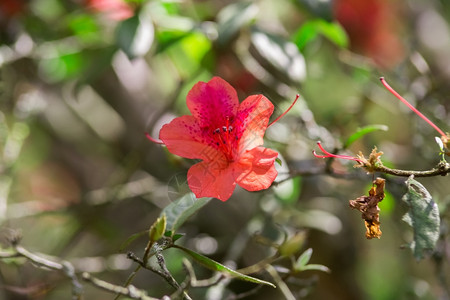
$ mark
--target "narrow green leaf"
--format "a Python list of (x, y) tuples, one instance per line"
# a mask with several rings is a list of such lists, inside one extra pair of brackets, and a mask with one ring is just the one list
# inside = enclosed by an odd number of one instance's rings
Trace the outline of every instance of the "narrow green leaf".
[(193, 193), (189, 193), (175, 201), (170, 204), (163, 209), (160, 215), (161, 216), (165, 214), (167, 218), (166, 230), (175, 233), (178, 228), (190, 217), (196, 212), (209, 202), (213, 198), (201, 198), (197, 199)]
[(300, 269), (295, 269), (299, 271), (314, 270), (320, 271), (328, 273), (332, 272), (331, 271), (329, 268), (323, 265), (317, 264), (309, 264), (305, 266), (304, 266)]
[(184, 233), (182, 234), (174, 234), (172, 237), (172, 241), (175, 242), (179, 239), (183, 237), (185, 235)]
[(422, 184), (413, 179), (412, 175), (406, 182), (408, 190), (406, 194), (401, 199), (408, 204), (409, 210), (407, 214), (403, 217), (403, 220), (413, 227), (414, 235), (414, 239), (409, 245), (416, 259), (419, 260), (423, 258), (427, 251), (432, 251), (434, 248), (439, 237), (440, 222), (439, 209), (429, 193)]
[(296, 270), (300, 270), (304, 268), (308, 263), (309, 262), (313, 252), (313, 250), (314, 249), (310, 248), (306, 250), (300, 255), (295, 264), (295, 268)]
[(275, 160), (275, 161), (278, 165), (282, 166), (282, 160), (281, 159), (277, 157)]
[(376, 124), (372, 125), (368, 125), (361, 128), (358, 128), (356, 132), (351, 135), (345, 142), (343, 148), (345, 149), (349, 147), (352, 143), (361, 138), (365, 135), (372, 132), (379, 130), (386, 131), (388, 130), (388, 126), (384, 125)]
[(147, 234), (148, 234), (148, 230), (146, 230), (134, 234), (127, 238), (127, 240), (120, 245), (119, 250), (121, 252), (122, 252), (134, 241), (138, 238), (139, 238)]
[(208, 269), (226, 274), (237, 279), (254, 283), (259, 284), (267, 285), (276, 288), (275, 285), (267, 281), (262, 280), (246, 275), (242, 274), (223, 265), (209, 258), (191, 250), (178, 245), (174, 245), (173, 247), (177, 248), (183, 251), (190, 256), (196, 261)]

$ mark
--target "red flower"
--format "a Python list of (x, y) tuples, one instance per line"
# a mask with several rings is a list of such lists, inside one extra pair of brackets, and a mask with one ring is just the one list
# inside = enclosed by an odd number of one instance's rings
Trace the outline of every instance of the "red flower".
[(262, 147), (264, 134), (268, 126), (269, 119), (274, 109), (273, 105), (264, 95), (251, 95), (240, 104), (234, 88), (221, 78), (215, 77), (208, 82), (198, 82), (190, 91), (187, 96), (187, 105), (192, 114), (176, 118), (168, 124), (164, 125), (160, 132), (160, 138), (171, 153), (187, 158), (203, 160), (190, 168), (188, 172), (188, 185), (197, 197), (215, 197), (225, 202), (232, 194), (237, 184), (249, 191), (256, 191), (267, 189), (278, 175), (274, 165), (278, 152)]
[(400, 25), (402, 16), (398, 13), (401, 4), (394, 1), (384, 0), (335, 0), (333, 7), (335, 17), (345, 29), (349, 36), (352, 49), (373, 59), (376, 64), (383, 68), (393, 68), (404, 58), (405, 54), (404, 46), (401, 41)]
[(87, 4), (89, 8), (93, 9), (95, 11), (105, 13), (109, 19), (117, 21), (121, 21), (129, 18), (133, 16), (134, 12), (132, 8), (123, 0), (87, 0)]

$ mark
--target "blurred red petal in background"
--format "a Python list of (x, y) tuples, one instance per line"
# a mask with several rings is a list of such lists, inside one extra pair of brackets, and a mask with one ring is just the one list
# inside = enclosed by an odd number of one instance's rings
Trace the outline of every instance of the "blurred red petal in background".
[(87, 6), (97, 12), (105, 13), (109, 19), (119, 21), (127, 19), (133, 16), (135, 11), (131, 8), (128, 4), (122, 0), (87, 0)]
[(390, 69), (394, 67), (403, 60), (405, 53), (405, 49), (400, 37), (401, 31), (399, 20), (399, 3), (387, 0), (336, 0), (334, 3), (334, 14), (339, 23), (344, 27), (350, 38), (350, 45), (353, 50), (369, 57), (380, 67)]

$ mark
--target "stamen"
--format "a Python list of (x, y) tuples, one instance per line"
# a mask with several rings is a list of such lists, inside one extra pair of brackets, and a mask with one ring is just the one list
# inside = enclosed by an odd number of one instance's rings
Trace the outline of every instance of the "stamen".
[(214, 134), (219, 134), (220, 133), (220, 129), (218, 128), (214, 130), (213, 133)]
[(155, 139), (152, 137), (151, 137), (149, 133), (145, 133), (145, 134), (147, 138), (147, 139), (156, 144), (164, 144), (164, 142), (160, 140)]
[(385, 80), (384, 77), (381, 77), (380, 80), (384, 87), (407, 106), (415, 113), (430, 125), (437, 131), (438, 131), (441, 136), (446, 136), (446, 134), (431, 121), (424, 115), (413, 106), (405, 99), (399, 94), (391, 87), (389, 85)]
[(349, 156), (345, 155), (341, 155), (333, 154), (324, 149), (319, 140), (317, 143), (317, 144), (319, 148), (325, 155), (320, 155), (316, 154), (315, 150), (313, 150), (313, 155), (318, 158), (332, 158), (330, 157), (336, 158), (350, 160), (357, 161), (357, 162), (362, 164), (362, 161), (356, 157)]
[(274, 124), (275, 122), (279, 121), (282, 117), (288, 113), (295, 104), (297, 101), (300, 95), (298, 94), (297, 94), (295, 99), (288, 109), (274, 120), (270, 123), (268, 124), (267, 128)]

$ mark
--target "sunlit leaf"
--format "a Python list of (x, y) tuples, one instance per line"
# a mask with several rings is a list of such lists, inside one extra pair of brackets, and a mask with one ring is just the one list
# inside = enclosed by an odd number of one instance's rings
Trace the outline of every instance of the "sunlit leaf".
[(294, 42), (299, 48), (301, 50), (310, 42), (316, 39), (320, 35), (325, 37), (332, 42), (338, 46), (344, 48), (348, 46), (348, 38), (346, 33), (339, 23), (333, 22), (328, 22), (322, 19), (318, 19), (306, 22), (305, 22), (295, 34), (294, 33), (293, 40)]
[(422, 184), (410, 177), (406, 182), (408, 190), (406, 194), (401, 199), (406, 202), (409, 208), (408, 213), (404, 215), (403, 220), (413, 227), (414, 235), (414, 239), (409, 245), (416, 259), (419, 260), (423, 258), (427, 251), (432, 251), (434, 248), (439, 237), (440, 221), (439, 211), (437, 206), (430, 194)]
[(315, 270), (325, 272), (331, 272), (329, 268), (323, 265), (317, 264), (308, 264), (311, 258), (313, 251), (311, 247), (303, 252), (297, 260), (294, 265), (294, 270), (298, 272), (309, 270)]
[(149, 237), (150, 241), (154, 242), (160, 239), (164, 234), (166, 230), (167, 219), (165, 214), (164, 214), (156, 220), (152, 225), (149, 230)]
[(297, 201), (301, 191), (301, 177), (294, 177), (279, 184), (275, 187), (273, 189), (277, 198), (279, 198), (283, 203), (290, 204), (294, 203)]
[(300, 255), (295, 264), (295, 269), (301, 269), (307, 265), (311, 258), (313, 251), (313, 250), (314, 249), (310, 248), (306, 250)]
[(97, 23), (95, 18), (91, 15), (87, 14), (78, 14), (80, 15), (75, 15), (68, 19), (69, 27), (80, 40), (87, 43), (98, 43), (102, 36), (99, 31), (100, 29)]
[(258, 62), (262, 66), (270, 73), (281, 80), (287, 82), (298, 83), (302, 82), (306, 75), (306, 64), (303, 56), (299, 51), (296, 45), (280, 36), (268, 33), (257, 29), (252, 30), (251, 39), (252, 44), (250, 49), (253, 56)]
[(372, 125), (368, 125), (357, 129), (355, 133), (354, 133), (349, 137), (347, 139), (344, 144), (343, 149), (348, 148), (352, 143), (361, 138), (365, 135), (378, 130), (386, 131), (388, 130), (388, 126), (384, 125), (376, 124)]
[(164, 52), (167, 48), (182, 40), (182, 39), (186, 37), (191, 33), (187, 32), (178, 30), (159, 30), (156, 34), (156, 38), (158, 43), (156, 51), (156, 53)]
[(299, 271), (313, 270), (320, 271), (328, 273), (332, 272), (331, 271), (329, 268), (323, 265), (317, 264), (309, 264), (300, 269)]
[(262, 280), (246, 275), (242, 274), (223, 265), (209, 258), (191, 250), (177, 245), (175, 247), (183, 251), (190, 256), (196, 261), (205, 267), (211, 270), (223, 273), (237, 279), (253, 283), (267, 285), (276, 288), (275, 285), (267, 281)]
[(219, 12), (218, 17), (218, 41), (219, 45), (224, 45), (228, 44), (231, 39), (237, 34), (242, 27), (249, 24), (254, 18), (258, 10), (257, 6), (251, 2), (237, 2), (229, 5), (224, 8)]
[(203, 34), (199, 32), (192, 32), (183, 37), (165, 50), (165, 53), (169, 56), (176, 67), (179, 73), (182, 78), (188, 78), (197, 72), (202, 65), (202, 60), (212, 47), (211, 41)]
[(154, 28), (149, 16), (147, 15), (140, 16), (139, 14), (125, 20), (120, 23), (117, 29), (117, 42), (119, 46), (127, 55), (130, 59), (133, 58), (142, 56), (146, 54), (150, 48), (153, 42), (154, 36)]
[(331, 21), (333, 19), (332, 6), (332, 0), (323, 0), (319, 1), (315, 0), (295, 0), (294, 2), (301, 6), (303, 8), (302, 9), (306, 10), (311, 14), (322, 19)]
[(213, 198), (196, 198), (193, 193), (188, 193), (179, 199), (173, 202), (164, 208), (161, 213), (160, 216), (166, 215), (167, 219), (166, 228), (167, 231), (171, 231), (173, 233), (190, 217), (196, 212), (209, 202)]

